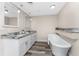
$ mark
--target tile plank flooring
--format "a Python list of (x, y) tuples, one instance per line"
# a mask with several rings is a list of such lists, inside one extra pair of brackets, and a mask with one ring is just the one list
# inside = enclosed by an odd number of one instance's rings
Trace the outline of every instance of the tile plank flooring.
[(35, 44), (30, 48), (32, 49), (29, 49), (27, 53), (26, 52), (25, 56), (52, 56), (52, 52), (50, 48), (47, 43), (48, 42), (35, 42)]

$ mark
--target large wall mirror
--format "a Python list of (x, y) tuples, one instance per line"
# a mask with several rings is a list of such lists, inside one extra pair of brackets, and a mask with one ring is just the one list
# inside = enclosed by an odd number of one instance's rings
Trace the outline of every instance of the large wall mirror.
[(4, 25), (7, 26), (18, 26), (17, 22), (18, 24), (18, 8), (15, 7), (12, 3), (8, 2), (6, 2), (4, 6)]

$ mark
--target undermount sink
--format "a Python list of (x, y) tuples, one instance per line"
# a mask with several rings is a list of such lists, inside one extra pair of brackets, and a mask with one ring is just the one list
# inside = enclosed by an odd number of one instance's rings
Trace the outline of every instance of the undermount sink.
[(21, 34), (19, 35), (18, 35), (14, 38), (21, 38), (27, 35), (28, 34)]
[(10, 34), (10, 36), (15, 39), (18, 39), (23, 37), (31, 33), (19, 33), (19, 34), (11, 36)]

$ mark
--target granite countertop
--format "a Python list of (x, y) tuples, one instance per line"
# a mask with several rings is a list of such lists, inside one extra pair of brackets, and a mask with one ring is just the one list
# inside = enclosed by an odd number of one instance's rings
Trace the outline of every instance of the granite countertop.
[(79, 39), (79, 33), (76, 33), (68, 32), (60, 30), (56, 30), (56, 33), (60, 33), (58, 34), (63, 35), (69, 38), (74, 39)]
[(57, 26), (56, 30), (65, 31), (65, 32), (74, 33), (79, 33), (79, 28), (58, 28)]
[[(11, 33), (11, 35), (9, 34), (8, 36), (7, 34), (1, 35), (1, 39), (19, 39), (30, 35), (36, 33), (36, 31), (31, 31), (28, 33), (26, 33), (27, 31), (26, 32), (18, 35), (15, 35)], [(17, 31), (17, 33), (18, 33), (18, 32)]]

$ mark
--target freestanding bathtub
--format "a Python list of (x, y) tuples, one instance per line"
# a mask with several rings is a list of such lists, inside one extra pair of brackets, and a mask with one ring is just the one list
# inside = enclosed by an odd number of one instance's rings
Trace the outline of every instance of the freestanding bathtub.
[(55, 34), (48, 34), (48, 43), (51, 49), (53, 54), (56, 56), (66, 56), (68, 51), (71, 46), (71, 44), (70, 44), (60, 37), (59, 35)]

